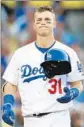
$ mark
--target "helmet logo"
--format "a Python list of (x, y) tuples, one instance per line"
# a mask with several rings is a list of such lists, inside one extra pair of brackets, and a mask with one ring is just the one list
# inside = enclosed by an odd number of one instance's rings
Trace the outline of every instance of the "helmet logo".
[(49, 53), (47, 53), (47, 58), (49, 61), (52, 57), (53, 56)]

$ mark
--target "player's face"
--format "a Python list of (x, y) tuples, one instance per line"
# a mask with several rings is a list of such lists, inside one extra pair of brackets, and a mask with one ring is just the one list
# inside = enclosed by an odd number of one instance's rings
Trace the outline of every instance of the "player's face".
[(41, 12), (36, 12), (35, 15), (34, 28), (36, 32), (39, 36), (48, 36), (52, 34), (53, 33), (53, 29), (55, 26), (55, 15), (52, 13), (48, 11), (44, 11), (46, 12), (43, 12), (39, 13)]

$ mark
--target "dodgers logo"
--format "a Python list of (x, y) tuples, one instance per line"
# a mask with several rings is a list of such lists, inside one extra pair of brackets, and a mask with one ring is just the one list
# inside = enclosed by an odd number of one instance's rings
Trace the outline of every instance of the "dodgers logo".
[(50, 61), (52, 59), (52, 55), (49, 53), (47, 53), (47, 57)]
[(80, 73), (81, 72), (83, 71), (82, 66), (82, 65), (78, 60), (77, 63), (77, 67)]
[(30, 65), (26, 64), (28, 65), (23, 65), (21, 68), (21, 78), (25, 79), (22, 81), (25, 82), (31, 82), (29, 81), (35, 80), (39, 78), (43, 78), (43, 80), (46, 80), (46, 76), (45, 75), (42, 67), (38, 68), (39, 67), (33, 67), (33, 69)]

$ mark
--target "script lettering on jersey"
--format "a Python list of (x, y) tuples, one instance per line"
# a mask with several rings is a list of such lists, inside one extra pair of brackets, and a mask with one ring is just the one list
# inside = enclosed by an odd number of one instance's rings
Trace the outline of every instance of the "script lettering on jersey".
[(21, 78), (24, 78), (24, 81), (22, 82), (29, 82), (33, 80), (40, 79), (38, 78), (43, 78), (43, 80), (46, 80), (46, 76), (45, 75), (42, 67), (38, 68), (39, 67), (33, 67), (33, 69), (30, 65), (26, 64), (27, 65), (23, 65), (21, 68)]

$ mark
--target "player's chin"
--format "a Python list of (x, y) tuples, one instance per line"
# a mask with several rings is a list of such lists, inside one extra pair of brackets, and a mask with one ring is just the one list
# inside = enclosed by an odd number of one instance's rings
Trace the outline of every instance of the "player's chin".
[(49, 32), (47, 31), (43, 31), (45, 32), (40, 32), (39, 34), (40, 36), (44, 36), (45, 37), (49, 35)]

